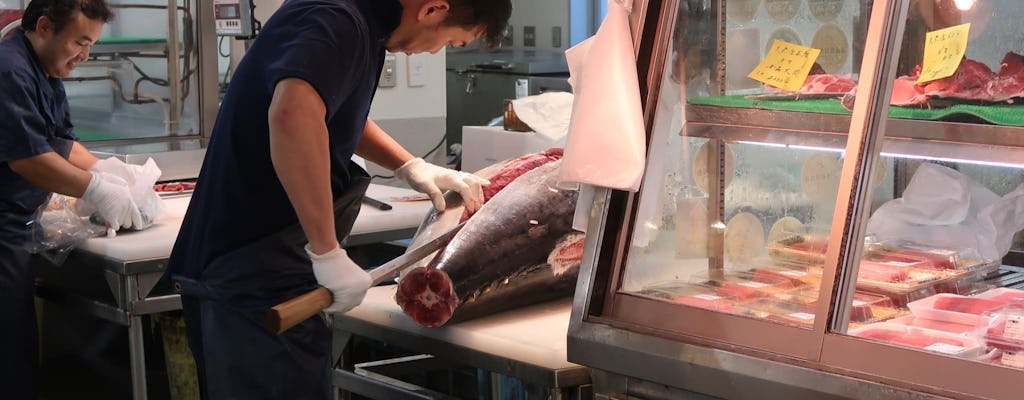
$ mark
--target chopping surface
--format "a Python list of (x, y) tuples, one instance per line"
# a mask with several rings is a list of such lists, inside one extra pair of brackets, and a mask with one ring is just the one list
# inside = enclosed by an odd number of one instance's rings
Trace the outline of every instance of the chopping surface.
[(568, 298), (521, 308), (438, 328), (427, 328), (417, 325), (401, 311), (394, 298), (397, 285), (371, 287), (362, 304), (339, 318), (339, 320), (354, 319), (403, 331), (412, 334), (441, 340), (477, 351), (554, 370), (576, 368), (580, 366), (566, 361), (567, 344), (566, 339), (572, 300)]
[[(130, 231), (120, 232), (115, 238), (99, 237), (90, 239), (79, 246), (78, 250), (86, 251), (124, 262), (135, 262), (156, 259), (165, 259), (169, 256), (190, 200), (190, 196), (164, 198), (165, 215), (156, 221), (152, 227), (143, 231)], [(418, 193), (409, 189), (371, 184), (367, 191), (368, 196), (386, 202), (394, 207), (390, 210), (384, 211), (364, 204), (352, 230), (352, 236), (400, 229), (417, 228), (432, 206), (429, 201), (391, 201), (393, 197), (411, 196)]]

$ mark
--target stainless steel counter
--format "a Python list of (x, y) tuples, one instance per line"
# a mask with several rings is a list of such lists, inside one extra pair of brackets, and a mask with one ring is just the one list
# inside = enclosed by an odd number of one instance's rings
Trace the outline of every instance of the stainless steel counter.
[[(67, 306), (112, 322), (128, 327), (133, 395), (135, 399), (146, 399), (145, 360), (143, 344), (143, 315), (181, 309), (180, 297), (167, 287), (158, 287), (187, 207), (190, 196), (165, 199), (166, 214), (147, 230), (122, 233), (113, 238), (99, 237), (90, 239), (73, 251), (63, 265), (58, 267), (37, 258), (40, 276), (37, 282), (37, 295), (50, 302)], [(432, 206), (429, 201), (399, 202), (390, 199), (417, 194), (412, 190), (372, 184), (366, 195), (392, 204), (393, 209), (386, 211), (363, 205), (346, 245), (356, 245), (410, 238)]]
[[(426, 328), (418, 325), (402, 312), (394, 299), (396, 285), (372, 287), (362, 304), (347, 314), (334, 316), (335, 344), (336, 359), (346, 350), (351, 335), (374, 339), (414, 352), (421, 353), (457, 364), (469, 366), (517, 378), (526, 383), (546, 388), (550, 398), (581, 398), (589, 390), (590, 378), (589, 368), (566, 361), (566, 336), (571, 308), (571, 298), (526, 307), (438, 328)], [(438, 395), (393, 382), (358, 370), (354, 364), (334, 370), (334, 384), (340, 389), (367, 396), (386, 394), (387, 399), (408, 398), (430, 398)]]

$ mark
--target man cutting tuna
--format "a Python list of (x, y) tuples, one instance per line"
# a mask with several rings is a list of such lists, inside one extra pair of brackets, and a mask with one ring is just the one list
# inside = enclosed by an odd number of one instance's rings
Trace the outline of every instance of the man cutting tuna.
[(188, 338), (198, 367), (201, 394), (204, 399), (263, 398), (298, 399), (330, 399), (331, 333), (323, 316), (317, 315), (276, 336), (266, 332), (261, 325), (269, 307), (323, 285), (335, 295), (328, 312), (344, 312), (361, 303), (371, 279), (338, 245), (348, 235), (369, 180), (365, 172), (349, 160), (354, 153), (391, 170), (414, 189), (429, 194), (437, 209), (444, 209), (443, 190), (458, 191), (471, 212), (481, 206), (483, 178), (429, 164), (413, 156), (367, 117), (387, 51), (407, 53), (437, 52), (447, 45), (462, 46), (483, 36), (489, 45), (499, 41), (511, 12), (510, 0), (289, 0), (270, 18), (236, 70), (216, 122), (203, 167), (167, 268), (180, 285)]

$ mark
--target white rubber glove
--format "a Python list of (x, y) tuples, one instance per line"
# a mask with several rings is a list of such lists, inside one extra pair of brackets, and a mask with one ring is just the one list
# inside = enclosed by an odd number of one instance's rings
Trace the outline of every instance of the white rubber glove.
[(305, 250), (312, 262), (313, 271), (318, 283), (332, 292), (334, 302), (323, 311), (331, 313), (344, 313), (359, 305), (363, 300), (372, 282), (370, 275), (348, 257), (346, 251), (339, 247), (318, 256), (312, 252), (307, 243)]
[(81, 199), (95, 207), (100, 218), (113, 230), (124, 228), (141, 227), (145, 225), (140, 212), (132, 197), (126, 182), (122, 179), (110, 174), (91, 172), (92, 177)]
[(472, 213), (479, 209), (483, 202), (483, 195), (482, 186), (491, 184), (488, 180), (479, 177), (472, 174), (437, 166), (426, 162), (421, 158), (414, 158), (395, 170), (395, 176), (407, 182), (412, 189), (428, 195), (438, 211), (443, 211), (446, 207), (443, 190), (454, 190), (460, 194), (468, 211)]

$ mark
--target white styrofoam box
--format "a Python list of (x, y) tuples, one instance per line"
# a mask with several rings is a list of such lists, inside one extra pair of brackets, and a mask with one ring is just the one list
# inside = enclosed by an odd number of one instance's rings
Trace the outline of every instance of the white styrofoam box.
[(552, 147), (558, 147), (563, 146), (563, 142), (550, 140), (533, 132), (526, 132), (508, 131), (499, 126), (494, 127), (482, 126), (464, 126), (462, 130), (462, 170), (471, 172), (476, 171), (503, 160), (517, 157), (526, 154), (542, 151)]

